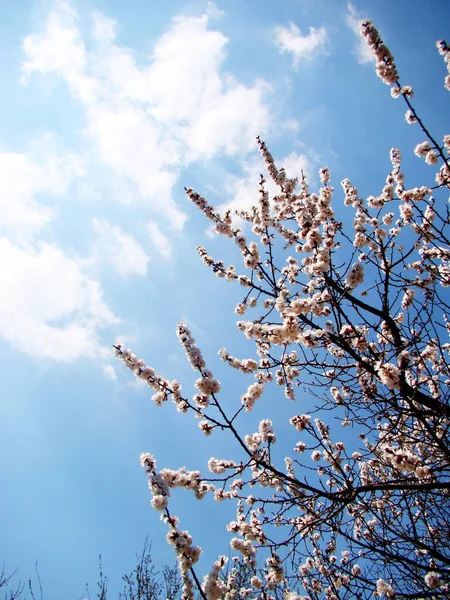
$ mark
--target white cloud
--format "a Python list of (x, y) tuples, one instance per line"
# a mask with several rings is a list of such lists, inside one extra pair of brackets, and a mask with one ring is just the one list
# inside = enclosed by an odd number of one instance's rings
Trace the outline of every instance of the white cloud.
[(173, 124), (181, 124), (185, 121), (190, 124), (195, 123), (202, 114), (210, 111), (221, 98), (224, 82), (220, 72), (220, 66), (226, 55), (225, 50), (228, 40), (221, 32), (208, 29), (209, 19), (205, 15), (201, 17), (177, 17), (173, 19), (169, 29), (157, 40), (148, 67), (142, 72), (141, 93), (151, 104), (150, 112), (158, 121)]
[(93, 23), (92, 36), (97, 40), (106, 42), (114, 40), (115, 36), (115, 31), (116, 21), (113, 19), (105, 17), (103, 14), (97, 11), (93, 11), (91, 15)]
[(22, 241), (29, 240), (43, 229), (55, 216), (55, 208), (48, 205), (48, 196), (59, 197), (66, 193), (72, 181), (83, 174), (83, 170), (79, 157), (73, 154), (59, 154), (53, 140), (49, 137), (32, 144), (26, 154), (10, 152), (0, 152), (0, 208), (1, 214), (0, 231)]
[(225, 13), (224, 11), (218, 8), (212, 0), (208, 0), (207, 3), (206, 10), (206, 14), (211, 18), (217, 19), (224, 15)]
[(132, 275), (138, 275), (142, 276), (147, 274), (147, 265), (150, 259), (142, 247), (130, 234), (124, 233), (120, 227), (113, 225), (105, 219), (94, 219), (94, 229), (98, 237), (96, 245), (96, 255), (100, 260), (103, 259), (110, 261), (121, 276), (126, 277)]
[(299, 154), (295, 152), (291, 152), (280, 161), (280, 165), (284, 167), (288, 176), (292, 178), (297, 177), (300, 181), (302, 172), (311, 180), (312, 172), (312, 167), (311, 160), (305, 153)]
[(220, 151), (230, 155), (253, 150), (255, 137), (266, 129), (267, 116), (261, 105), (261, 98), (264, 92), (268, 87), (265, 82), (259, 81), (250, 89), (241, 85), (237, 85), (221, 95), (219, 99), (206, 111), (198, 117), (186, 131), (184, 137), (191, 153), (191, 160), (198, 157), (211, 158)]
[(161, 230), (161, 229), (155, 221), (149, 220), (147, 225), (150, 237), (154, 245), (160, 253), (160, 254), (166, 258), (170, 258), (172, 254), (172, 244), (170, 240)]
[[(10, 238), (0, 237), (0, 251), (2, 294), (0, 301), (0, 336), (20, 351), (32, 356), (58, 361), (103, 355), (100, 337), (101, 329), (118, 322), (103, 299), (100, 284), (84, 273), (82, 268), (94, 260), (108, 260), (122, 276), (145, 275), (150, 258), (143, 247), (128, 233), (105, 219), (94, 220), (96, 236), (93, 256), (83, 263), (68, 256), (59, 248), (42, 240), (47, 224), (59, 214), (53, 198), (67, 195), (73, 182), (77, 184), (77, 195), (85, 193), (85, 202), (108, 196), (129, 203), (140, 203), (139, 214), (158, 214), (148, 222), (148, 234), (158, 252), (169, 259), (172, 251), (171, 239), (164, 228), (181, 230), (187, 217), (173, 199), (172, 192), (182, 168), (194, 161), (224, 153), (239, 156), (253, 148), (255, 134), (264, 132), (269, 125), (269, 109), (264, 99), (269, 87), (263, 80), (245, 85), (222, 71), (228, 38), (210, 26), (211, 19), (221, 16), (212, 3), (208, 3), (207, 14), (200, 17), (176, 17), (155, 44), (146, 62), (137, 64), (133, 52), (116, 44), (115, 21), (97, 12), (91, 13), (92, 29), (87, 35), (70, 0), (57, 0), (46, 20), (43, 30), (26, 37), (23, 44), (25, 57), (21, 81), (28, 86), (36, 74), (65, 82), (71, 96), (79, 105), (85, 120), (82, 161), (78, 155), (61, 151), (50, 137), (23, 154), (0, 152), (0, 208), (2, 215), (0, 231)], [(106, 364), (103, 371), (114, 379), (114, 372)]]
[(303, 35), (297, 25), (291, 22), (289, 27), (275, 26), (275, 43), (281, 53), (287, 52), (292, 54), (293, 62), (294, 67), (298, 65), (301, 61), (310, 60), (319, 53), (324, 52), (327, 39), (327, 33), (325, 27), (321, 27), (317, 29), (313, 27), (309, 27), (309, 33)]
[(142, 107), (123, 101), (114, 105), (106, 103), (89, 107), (87, 133), (94, 143), (97, 150), (97, 157), (111, 168), (113, 172), (128, 181), (131, 188), (129, 196), (136, 201), (146, 202), (161, 214), (166, 217), (175, 229), (182, 229), (187, 216), (177, 206), (171, 196), (172, 189), (178, 177), (179, 168), (174, 165), (182, 161), (172, 140), (161, 138), (158, 125), (148, 115)]
[(105, 375), (113, 381), (117, 381), (117, 375), (116, 371), (112, 365), (111, 364), (107, 364), (103, 367), (103, 371)]
[(55, 2), (55, 10), (48, 15), (45, 33), (31, 35), (26, 37), (23, 44), (23, 50), (30, 59), (22, 64), (22, 83), (28, 83), (31, 75), (34, 71), (44, 74), (52, 73), (64, 78), (72, 90), (85, 102), (92, 101), (96, 94), (96, 81), (86, 75), (87, 59), (85, 47), (77, 26), (77, 15), (69, 1), (61, 0)]
[(40, 241), (49, 222), (57, 219), (58, 205), (55, 201), (65, 197), (72, 182), (78, 180), (84, 173), (82, 162), (76, 154), (61, 152), (51, 135), (30, 144), (26, 153), (0, 152), (0, 208), (2, 216), (0, 225), (0, 270), (0, 336), (18, 350), (30, 356), (59, 361), (70, 361), (83, 357), (103, 357), (106, 353), (99, 340), (99, 333), (102, 328), (118, 321), (103, 300), (100, 284), (83, 274), (80, 263), (64, 254), (56, 245)]
[(360, 24), (361, 18), (359, 17), (355, 7), (348, 1), (347, 6), (346, 22), (347, 24), (357, 37), (357, 40), (355, 48), (355, 53), (360, 64), (365, 64), (375, 62), (376, 60), (370, 49), (363, 38), (360, 34)]
[(300, 123), (298, 120), (294, 119), (290, 119), (283, 121), (280, 125), (281, 128), (286, 130), (289, 131), (298, 131), (300, 128)]
[(4, 237), (0, 240), (0, 281), (2, 292), (0, 296), (0, 336), (18, 350), (33, 357), (46, 358), (58, 362), (74, 360), (81, 357), (99, 357), (104, 353), (99, 342), (98, 330), (118, 321), (103, 300), (100, 285), (84, 275), (76, 261), (68, 257), (57, 247), (43, 242), (35, 249), (25, 249), (14, 245)]
[(254, 135), (265, 132), (269, 123), (269, 112), (263, 98), (269, 87), (259, 80), (252, 85), (243, 85), (221, 70), (228, 40), (221, 32), (209, 28), (211, 16), (218, 17), (213, 4), (209, 2), (207, 14), (200, 17), (175, 17), (166, 31), (156, 42), (147, 63), (138, 66), (131, 51), (115, 43), (115, 22), (99, 13), (92, 13), (93, 27), (88, 50), (77, 16), (68, 1), (57, 3), (48, 17), (44, 32), (27, 36), (23, 45), (27, 59), (23, 65), (23, 81), (28, 84), (32, 73), (53, 74), (65, 80), (74, 97), (82, 104), (86, 119), (86, 134), (92, 145), (92, 154), (130, 184), (136, 201), (143, 202), (168, 220), (173, 228), (180, 230), (187, 217), (172, 198), (172, 191), (182, 167), (195, 160), (209, 158), (220, 153), (239, 155), (253, 149)]

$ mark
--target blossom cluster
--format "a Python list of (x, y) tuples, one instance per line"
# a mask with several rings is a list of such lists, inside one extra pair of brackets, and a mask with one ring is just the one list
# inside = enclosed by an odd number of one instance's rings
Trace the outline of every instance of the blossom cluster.
[(447, 67), (448, 74), (445, 78), (445, 88), (450, 91), (450, 46), (448, 46), (444, 40), (440, 40), (435, 43), (439, 52), (443, 57)]
[(224, 362), (226, 362), (232, 367), (239, 370), (243, 373), (252, 373), (258, 369), (258, 363), (253, 359), (238, 359), (231, 356), (224, 347), (218, 352)]
[[(172, 525), (166, 537), (167, 541), (174, 549), (176, 553), (179, 567), (182, 574), (185, 574), (199, 560), (201, 553), (201, 548), (197, 546), (192, 545), (192, 538), (188, 531), (184, 530), (179, 530), (176, 525)], [(172, 524), (175, 519), (172, 518), (170, 520)]]
[[(237, 315), (252, 314), (237, 322), (238, 331), (255, 345), (256, 358), (236, 358), (223, 347), (218, 353), (225, 364), (249, 378), (238, 401), (224, 403), (218, 394), (222, 385), (212, 374), (186, 323), (178, 323), (177, 335), (191, 366), (198, 374), (193, 404), (182, 397), (180, 383), (162, 378), (129, 351), (117, 345), (114, 350), (127, 367), (154, 389), (157, 405), (172, 397), (179, 410), (193, 409), (202, 433), (228, 432), (241, 457), (208, 459), (209, 479), (202, 478), (199, 471), (157, 469), (153, 456), (144, 453), (140, 462), (148, 475), (153, 507), (162, 512), (170, 527), (168, 539), (176, 550), (184, 581), (184, 599), (193, 598), (193, 583), (189, 572), (201, 553), (187, 531), (178, 530), (178, 520), (169, 516), (168, 505), (173, 488), (190, 489), (199, 500), (210, 492), (216, 501), (236, 501), (236, 518), (227, 523), (235, 563), (242, 561), (250, 576), (242, 583), (236, 566), (224, 575), (226, 559), (221, 555), (199, 586), (202, 598), (234, 600), (259, 597), (271, 600), (280, 592), (285, 599), (336, 600), (341, 597), (426, 597), (433, 591), (441, 599), (450, 593), (448, 570), (450, 451), (447, 438), (450, 425), (449, 304), (445, 289), (450, 287), (449, 212), (442, 208), (442, 188), (450, 185), (450, 135), (444, 136), (442, 146), (431, 136), (414, 108), (412, 86), (400, 85), (393, 57), (370, 20), (362, 22), (362, 33), (377, 60), (376, 71), (396, 99), (402, 97), (408, 108), (406, 119), (421, 129), (424, 137), (413, 152), (430, 166), (424, 184), (409, 188), (398, 147), (390, 150), (390, 169), (373, 195), (363, 196), (349, 178), (341, 181), (344, 208), (338, 208), (329, 167), (319, 169), (320, 188), (311, 192), (304, 173), (292, 178), (275, 161), (265, 142), (259, 136), (256, 143), (277, 193), (270, 195), (264, 176), (260, 176), (257, 205), (238, 214), (245, 222), (243, 229), (234, 229), (230, 210), (221, 214), (190, 187), (188, 197), (213, 224), (216, 232), (236, 244), (246, 274), (239, 275), (235, 266), (213, 258), (203, 246), (196, 247), (201, 260), (219, 277), (245, 288), (235, 310)], [(270, 386), (282, 386), (285, 396), (302, 404), (287, 417), (292, 428), (283, 432), (276, 419), (286, 418), (285, 408), (273, 417), (250, 420), (267, 406), (259, 401)], [(296, 459), (281, 455), (282, 441), (291, 437)], [(437, 46), (449, 66), (450, 50), (443, 41)], [(352, 216), (338, 222), (341, 210)]]
[(395, 83), (398, 79), (398, 73), (392, 56), (387, 46), (383, 43), (377, 30), (369, 20), (361, 22), (361, 32), (375, 57), (377, 58), (376, 69), (377, 73), (384, 83), (391, 85)]
[(159, 406), (171, 397), (176, 404), (179, 410), (183, 411), (187, 410), (187, 405), (181, 394), (181, 384), (176, 380), (170, 381), (157, 374), (154, 368), (147, 365), (144, 360), (138, 358), (128, 349), (123, 349), (121, 344), (114, 345), (114, 355), (121, 359), (125, 366), (135, 373), (138, 378), (142, 380), (156, 392), (152, 397), (155, 403)]
[(220, 574), (229, 559), (222, 555), (218, 560), (214, 562), (210, 571), (204, 578), (202, 586), (202, 591), (208, 600), (217, 600), (225, 595), (229, 587), (220, 578)]
[(201, 499), (209, 492), (214, 490), (214, 486), (203, 481), (199, 471), (188, 471), (183, 467), (177, 470), (163, 469), (158, 472), (156, 470), (156, 462), (150, 453), (142, 453), (140, 459), (141, 465), (149, 476), (149, 488), (152, 494), (152, 506), (158, 510), (164, 510), (167, 506), (170, 495), (170, 490), (177, 487), (193, 491), (197, 499)]

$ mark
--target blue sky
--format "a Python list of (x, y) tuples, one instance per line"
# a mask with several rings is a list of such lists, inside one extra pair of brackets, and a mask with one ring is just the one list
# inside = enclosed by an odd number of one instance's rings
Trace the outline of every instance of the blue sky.
[[(440, 138), (448, 111), (443, 83), (445, 67), (433, 44), (448, 35), (450, 8), (447, 2), (336, 2), (329, 0), (190, 1), (116, 0), (3, 0), (0, 27), (0, 198), (1, 328), (2, 345), (0, 410), (1, 436), (0, 560), (26, 580), (38, 562), (46, 600), (82, 597), (85, 582), (96, 583), (98, 553), (102, 553), (112, 598), (119, 588), (121, 575), (131, 569), (147, 535), (153, 541), (156, 561), (174, 560), (164, 540), (165, 530), (153, 509), (138, 454), (153, 451), (160, 466), (196, 468), (228, 447), (225, 438), (202, 438), (195, 421), (167, 407), (153, 407), (148, 389), (141, 387), (113, 358), (109, 346), (120, 339), (167, 377), (190, 383), (194, 378), (174, 335), (177, 321), (188, 320), (210, 366), (226, 384), (230, 402), (237, 402), (247, 383), (227, 373), (216, 354), (222, 346), (241, 356), (245, 345), (235, 331), (234, 304), (241, 299), (240, 290), (213, 277), (201, 264), (194, 247), (199, 243), (227, 263), (236, 260), (234, 250), (212, 236), (206, 223), (185, 198), (183, 186), (192, 186), (217, 206), (248, 207), (255, 201), (262, 164), (253, 139), (260, 133), (292, 177), (304, 169), (314, 186), (318, 168), (329, 165), (335, 183), (348, 176), (364, 196), (381, 188), (389, 168), (389, 150), (394, 145), (402, 149), (413, 187), (427, 169), (409, 150), (422, 139), (418, 130), (404, 122), (404, 108), (374, 74), (373, 64), (354, 31), (358, 18), (369, 17), (377, 25), (396, 59), (402, 83), (414, 85), (417, 108)], [(175, 508), (209, 559), (226, 550), (228, 537), (221, 532), (232, 507), (187, 501), (186, 494), (174, 498)], [(261, 416), (270, 416), (269, 398), (261, 404)]]

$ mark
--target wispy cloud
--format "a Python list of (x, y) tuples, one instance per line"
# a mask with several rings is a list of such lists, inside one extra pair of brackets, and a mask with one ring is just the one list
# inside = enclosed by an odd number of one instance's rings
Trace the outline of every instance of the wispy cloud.
[[(166, 31), (157, 41), (147, 64), (138, 66), (131, 51), (117, 44), (115, 38), (115, 22), (97, 12), (92, 14), (92, 30), (89, 36), (82, 34), (79, 17), (68, 1), (56, 3), (55, 8), (49, 15), (43, 32), (30, 35), (24, 40), (24, 50), (27, 58), (22, 67), (24, 83), (29, 83), (33, 73), (56, 75), (66, 81), (72, 94), (83, 107), (86, 120), (86, 134), (96, 152), (97, 159), (133, 185), (136, 199), (157, 210), (176, 229), (182, 229), (186, 216), (172, 198), (172, 190), (183, 167), (198, 159), (209, 159), (220, 153), (236, 155), (252, 150), (255, 134), (266, 131), (269, 121), (269, 110), (263, 99), (269, 85), (259, 79), (249, 86), (240, 83), (222, 70), (228, 39), (220, 32), (210, 28), (210, 17), (207, 13), (199, 17), (181, 16), (174, 18)], [(218, 16), (210, 3), (208, 12)]]
[(295, 23), (290, 22), (289, 27), (275, 26), (275, 44), (281, 53), (286, 52), (292, 54), (293, 66), (296, 67), (300, 62), (311, 60), (317, 55), (325, 51), (327, 40), (327, 33), (325, 27), (321, 27), (317, 29), (313, 27), (309, 27), (309, 33), (303, 34)]
[[(85, 202), (95, 199), (101, 211), (101, 197), (138, 204), (141, 216), (148, 221), (148, 245), (167, 258), (171, 257), (172, 245), (168, 231), (182, 229), (187, 217), (173, 198), (173, 190), (182, 169), (199, 160), (206, 160), (223, 153), (240, 157), (253, 150), (254, 136), (270, 126), (269, 109), (265, 97), (270, 86), (261, 79), (245, 85), (223, 70), (228, 38), (210, 24), (222, 14), (210, 1), (204, 16), (176, 16), (153, 46), (153, 51), (146, 61), (137, 63), (133, 51), (116, 43), (116, 21), (98, 12), (91, 12), (87, 28), (85, 17), (78, 14), (70, 0), (55, 0), (41, 30), (24, 37), (21, 83), (30, 87), (37, 75), (64, 81), (71, 97), (79, 106), (84, 123), (79, 152), (63, 152), (51, 135), (35, 146), (34, 153), (0, 152), (0, 207), (2, 214), (0, 233), (2, 299), (0, 303), (1, 337), (26, 354), (61, 361), (71, 361), (83, 356), (102, 355), (101, 330), (118, 321), (104, 300), (100, 283), (86, 274), (93, 260), (113, 268), (123, 277), (146, 274), (150, 256), (133, 235), (100, 215), (94, 222), (93, 254), (87, 259), (72, 258), (61, 248), (46, 240), (46, 227), (59, 216), (58, 206), (51, 197), (65, 196), (76, 182), (77, 195), (85, 194)], [(113, 372), (106, 366), (105, 374), (113, 378)], [(159, 220), (147, 219), (156, 212)]]
[(113, 381), (117, 381), (117, 375), (116, 371), (112, 365), (111, 364), (107, 364), (103, 367), (103, 371), (105, 375)]
[(25, 152), (0, 152), (0, 208), (2, 215), (0, 226), (0, 281), (2, 292), (0, 299), (0, 337), (25, 354), (55, 361), (71, 361), (81, 357), (103, 356), (103, 351), (99, 336), (101, 329), (118, 321), (103, 299), (100, 283), (84, 275), (82, 264), (78, 260), (70, 257), (54, 243), (42, 241), (48, 224), (57, 219), (61, 200), (65, 199), (72, 183), (83, 176), (84, 170), (80, 157), (73, 153), (60, 151), (53, 136), (46, 136), (30, 144)]
[(142, 276), (147, 274), (147, 267), (150, 257), (146, 254), (142, 245), (137, 242), (132, 235), (126, 233), (119, 227), (112, 224), (106, 219), (94, 219), (93, 223), (96, 236), (96, 245), (95, 254), (98, 260), (105, 260), (111, 263), (117, 271), (123, 277), (127, 277), (133, 275), (138, 275)]
[(50, 359), (54, 361), (70, 361), (82, 357), (100, 357), (103, 353), (98, 335), (100, 329), (118, 322), (103, 299), (99, 283), (84, 275), (77, 261), (67, 256), (56, 246), (46, 243), (41, 243), (35, 248), (21, 248), (3, 236), (0, 240), (0, 281), (2, 292), (0, 299), (0, 336), (18, 350), (31, 356)]
[(0, 209), (1, 213), (0, 228), (0, 233), (5, 233), (13, 239), (23, 241), (30, 241), (43, 230), (46, 225), (55, 218), (55, 209), (52, 205), (51, 200), (65, 195), (73, 181), (82, 176), (84, 172), (81, 158), (73, 153), (59, 152), (54, 140), (50, 135), (29, 145), (27, 151), (22, 153), (12, 152), (0, 152)]
[(147, 226), (150, 237), (155, 247), (163, 257), (167, 258), (171, 257), (173, 248), (170, 240), (168, 236), (164, 234), (159, 225), (153, 220), (149, 220)]
[(221, 17), (225, 14), (225, 12), (217, 7), (215, 3), (211, 0), (207, 0), (206, 10), (206, 14), (211, 18), (213, 18), (217, 19)]

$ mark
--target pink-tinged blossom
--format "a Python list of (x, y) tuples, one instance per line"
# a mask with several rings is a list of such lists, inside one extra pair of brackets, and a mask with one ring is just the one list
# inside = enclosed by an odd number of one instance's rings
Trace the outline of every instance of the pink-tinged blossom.
[(212, 425), (205, 419), (205, 420), (200, 421), (198, 426), (203, 433), (208, 436), (211, 435), (212, 431), (214, 430), (214, 426)]
[(401, 94), (409, 98), (411, 98), (414, 96), (414, 92), (413, 88), (409, 85), (408, 85), (401, 87), (400, 92), (400, 94)]
[(448, 46), (444, 40), (440, 40), (436, 42), (436, 46), (439, 52), (443, 57), (447, 67), (447, 70), (449, 74), (445, 77), (444, 82), (444, 87), (450, 91), (450, 46)]
[(297, 442), (297, 443), (294, 449), (295, 452), (303, 453), (304, 452), (306, 448), (306, 444), (303, 442)]
[(443, 139), (444, 146), (447, 151), (447, 154), (450, 154), (450, 134), (446, 134)]
[(276, 442), (276, 437), (272, 425), (273, 425), (272, 421), (268, 419), (265, 419), (260, 421), (258, 428), (258, 432), (261, 437), (261, 441), (264, 442), (272, 443), (272, 444)]
[(225, 473), (227, 469), (232, 469), (236, 467), (234, 461), (218, 459), (211, 457), (208, 462), (208, 467), (211, 472), (217, 474), (221, 474)]
[(256, 400), (260, 398), (264, 390), (264, 384), (255, 383), (250, 385), (245, 394), (241, 396), (241, 401), (247, 411), (251, 411), (253, 408)]
[(425, 577), (425, 582), (427, 586), (431, 589), (437, 589), (440, 587), (440, 583), (441, 583), (439, 574), (435, 572), (429, 572)]
[(234, 550), (238, 551), (243, 554), (244, 557), (249, 558), (255, 556), (256, 550), (250, 540), (246, 541), (239, 538), (233, 538), (230, 542), (230, 547)]
[(435, 179), (438, 185), (441, 186), (449, 186), (450, 184), (450, 168), (447, 164), (443, 164), (440, 168), (439, 172), (436, 175)]
[(409, 124), (413, 124), (417, 123), (417, 119), (414, 114), (413, 111), (409, 110), (407, 110), (405, 114), (405, 121)]
[(168, 497), (163, 495), (154, 495), (152, 498), (151, 503), (152, 507), (156, 509), (158, 511), (162, 511), (167, 507), (168, 503)]
[(181, 395), (181, 384), (176, 380), (172, 382), (156, 374), (155, 370), (145, 364), (144, 360), (138, 358), (128, 349), (123, 349), (120, 343), (114, 346), (114, 352), (117, 357), (120, 358), (127, 368), (134, 372), (135, 376), (146, 382), (156, 393), (152, 398), (158, 406), (165, 402), (171, 397), (177, 405), (182, 402)]
[(417, 145), (414, 150), (414, 154), (415, 154), (419, 157), (425, 157), (427, 153), (430, 149), (430, 145), (429, 141), (425, 141)]
[(298, 415), (291, 417), (289, 421), (291, 425), (295, 427), (300, 432), (304, 430), (310, 423), (311, 416), (310, 415), (302, 414), (303, 415)]
[(330, 179), (330, 172), (328, 167), (325, 167), (321, 169), (320, 168), (319, 173), (321, 183), (325, 184), (329, 183)]
[(185, 573), (199, 560), (201, 553), (201, 548), (192, 545), (192, 538), (188, 531), (179, 531), (176, 526), (172, 526), (166, 537), (168, 542), (172, 545), (177, 555), (178, 562), (181, 573)]
[(398, 75), (393, 58), (388, 48), (383, 43), (377, 30), (369, 20), (361, 22), (361, 33), (369, 46), (371, 51), (375, 56), (377, 60), (376, 65), (376, 72), (385, 84), (392, 85), (397, 81)]
[(202, 356), (200, 349), (196, 347), (195, 340), (192, 336), (190, 331), (185, 322), (179, 322), (177, 328), (177, 336), (186, 353), (188, 359), (193, 369), (201, 371), (205, 368), (205, 362)]
[(400, 214), (404, 221), (408, 223), (412, 220), (413, 216), (413, 209), (410, 203), (405, 203), (401, 205), (400, 204), (399, 212), (400, 210)]
[(401, 306), (403, 310), (405, 310), (409, 308), (413, 303), (416, 293), (417, 292), (413, 289), (408, 288), (405, 292), (402, 299)]
[[(169, 525), (168, 541), (174, 546), (183, 576), (185, 599), (193, 597), (193, 584), (188, 572), (201, 553), (188, 532), (178, 530), (178, 519), (169, 516), (169, 501), (173, 488), (190, 489), (198, 500), (211, 493), (216, 501), (233, 500), (238, 503), (238, 515), (226, 527), (234, 536), (231, 546), (251, 569), (256, 569), (256, 552), (267, 558), (264, 576), (252, 576), (251, 585), (239, 583), (236, 567), (220, 577), (225, 561), (221, 556), (201, 583), (204, 597), (212, 600), (263, 597), (272, 600), (280, 583), (287, 600), (302, 598), (290, 589), (302, 585), (310, 597), (336, 600), (342, 588), (347, 595), (362, 592), (393, 598), (411, 572), (417, 588), (439, 589), (442, 564), (405, 535), (404, 519), (411, 518), (419, 531), (427, 530), (419, 544), (442, 548), (442, 531), (432, 525), (421, 497), (444, 499), (441, 488), (434, 487), (446, 470), (445, 437), (447, 430), (445, 386), (450, 382), (447, 358), (450, 346), (437, 337), (450, 326), (439, 321), (438, 309), (445, 304), (435, 292), (437, 285), (450, 286), (450, 253), (447, 248), (448, 215), (439, 210), (438, 186), (406, 187), (399, 149), (390, 151), (391, 168), (374, 194), (363, 198), (348, 178), (341, 182), (349, 217), (336, 218), (332, 205), (334, 194), (327, 166), (319, 171), (321, 185), (314, 193), (303, 176), (291, 179), (284, 167), (277, 166), (264, 141), (257, 139), (261, 153), (276, 190), (273, 196), (261, 175), (256, 207), (237, 213), (245, 222), (245, 233), (233, 229), (230, 210), (221, 215), (202, 197), (189, 188), (188, 195), (212, 223), (216, 232), (234, 240), (236, 254), (247, 271), (240, 276), (235, 266), (213, 258), (201, 245), (197, 250), (202, 262), (219, 277), (242, 286), (235, 313), (252, 315), (237, 323), (238, 329), (255, 346), (255, 358), (234, 358), (224, 348), (218, 353), (225, 363), (249, 377), (239, 406), (215, 397), (221, 386), (210, 371), (187, 325), (180, 322), (176, 333), (192, 367), (197, 372), (192, 402), (181, 396), (181, 384), (163, 378), (130, 351), (116, 345), (115, 352), (125, 365), (154, 390), (154, 401), (159, 405), (173, 398), (179, 410), (194, 412), (201, 432), (208, 436), (215, 429), (230, 433), (242, 453), (233, 460), (209, 458), (209, 475), (204, 481), (199, 471), (162, 469), (158, 473), (153, 455), (143, 454), (140, 461), (149, 479), (152, 505)], [(314, 424), (309, 414), (294, 415), (289, 421), (298, 432), (294, 458), (278, 453), (273, 421), (259, 416), (252, 426), (248, 413), (270, 384), (284, 388), (284, 395), (314, 412)], [(377, 73), (408, 106), (407, 121), (414, 122), (419, 118), (410, 102), (414, 94), (411, 86), (400, 86), (393, 58), (370, 21), (363, 23), (363, 34), (377, 59)], [(389, 548), (401, 566), (375, 572), (358, 565), (371, 566), (367, 548), (384, 560), (383, 550), (396, 536), (396, 526), (409, 552), (416, 550), (418, 576), (411, 561), (406, 564), (397, 545)], [(445, 136), (442, 148), (422, 129), (429, 138), (416, 146), (415, 155), (434, 165), (450, 150), (450, 135)], [(439, 187), (450, 183), (450, 171), (446, 164), (432, 170)], [(293, 557), (303, 555), (298, 571), (284, 574), (291, 548)], [(337, 559), (342, 540), (332, 524), (336, 523), (353, 540)], [(334, 436), (339, 421), (347, 430), (344, 443)], [(286, 544), (283, 527), (296, 543), (307, 542), (303, 548)], [(352, 291), (365, 280), (367, 289), (358, 294)], [(313, 405), (303, 395), (309, 387), (314, 397)], [(447, 62), (447, 45), (439, 46)], [(402, 512), (405, 503), (412, 512)]]
[(438, 155), (436, 151), (432, 149), (430, 151), (429, 149), (425, 156), (425, 162), (430, 165), (432, 165), (437, 164), (438, 160)]
[(239, 370), (244, 373), (252, 373), (258, 369), (258, 364), (255, 360), (251, 359), (238, 359), (229, 355), (225, 348), (222, 348), (219, 352), (220, 357), (232, 367)]
[(356, 263), (352, 265), (352, 266), (348, 275), (347, 274), (346, 283), (347, 287), (353, 289), (362, 283), (364, 279), (364, 266), (360, 263)]
[(247, 308), (247, 304), (243, 303), (239, 303), (236, 305), (235, 312), (238, 315), (244, 315)]
[(222, 555), (218, 560), (214, 562), (208, 575), (205, 576), (201, 587), (204, 595), (209, 600), (217, 600), (222, 597), (228, 590), (227, 584), (220, 578), (220, 574), (229, 559)]
[(390, 389), (398, 389), (400, 386), (400, 369), (396, 366), (391, 363), (387, 363), (379, 369), (378, 374), (380, 381), (386, 385)]
[(220, 382), (212, 378), (208, 377), (202, 377), (196, 380), (195, 385), (200, 392), (202, 394), (206, 396), (210, 396), (219, 392), (220, 390)]
[(376, 590), (380, 595), (390, 597), (394, 597), (395, 593), (393, 587), (382, 579), (381, 578), (377, 580), (376, 589)]
[(336, 386), (332, 386), (330, 389), (330, 392), (333, 398), (337, 404), (342, 404), (343, 402), (343, 397), (341, 393), (337, 387)]
[(148, 453), (141, 453), (140, 458), (140, 463), (141, 465), (144, 469), (146, 473), (150, 475), (154, 473), (156, 469), (156, 462), (152, 454)]

